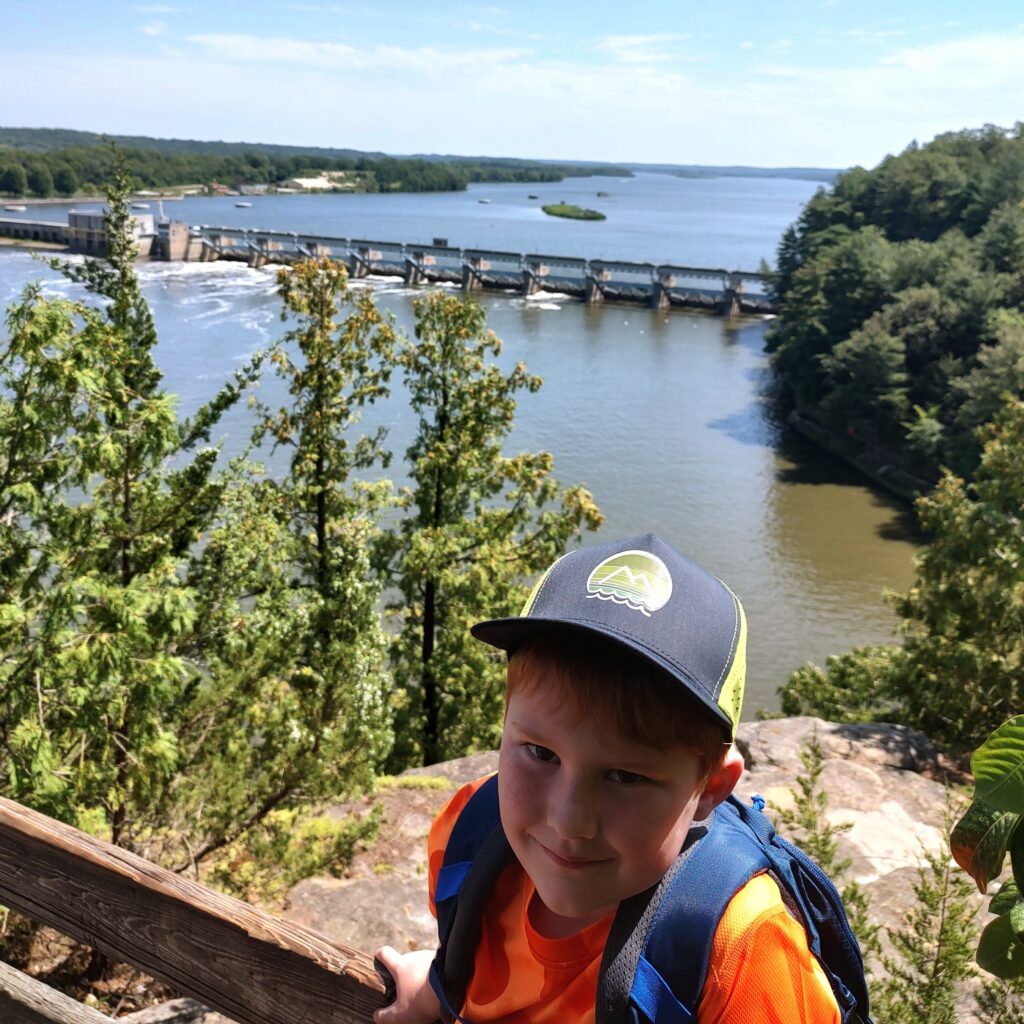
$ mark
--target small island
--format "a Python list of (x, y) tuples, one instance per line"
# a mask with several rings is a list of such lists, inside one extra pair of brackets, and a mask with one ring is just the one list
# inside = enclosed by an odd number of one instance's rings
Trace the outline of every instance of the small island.
[(598, 211), (563, 202), (558, 204), (550, 204), (542, 206), (543, 213), (553, 216), (581, 220), (606, 220), (606, 215)]

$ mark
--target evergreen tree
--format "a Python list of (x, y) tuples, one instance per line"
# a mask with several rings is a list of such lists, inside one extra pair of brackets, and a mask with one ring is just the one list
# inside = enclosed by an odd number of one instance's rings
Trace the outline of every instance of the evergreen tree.
[(960, 874), (946, 852), (926, 851), (914, 886), (915, 902), (905, 913), (900, 927), (887, 932), (892, 951), (881, 960), (887, 975), (876, 987), (872, 1007), (875, 1018), (888, 1024), (958, 1024), (957, 1004), (964, 982), (975, 975), (972, 961), (975, 935), (965, 924), (971, 917), (972, 884)]
[[(381, 590), (369, 563), (379, 510), (389, 502), (390, 483), (353, 483), (350, 476), (383, 460), (379, 435), (351, 438), (361, 408), (386, 394), (394, 336), (392, 325), (376, 308), (369, 293), (349, 294), (344, 267), (329, 260), (310, 260), (279, 272), (284, 316), (296, 324), (271, 357), (278, 374), (287, 382), (292, 403), (276, 411), (263, 406), (256, 438), (292, 452), (287, 477), (251, 486), (244, 473), (229, 491), (226, 513), (198, 562), (200, 628), (215, 654), (206, 718), (214, 722), (211, 749), (223, 749), (219, 766), (232, 780), (233, 808), (227, 808), (217, 847), (239, 833), (238, 824), (301, 800), (340, 796), (368, 786), (391, 745), (386, 647), (377, 606)], [(335, 319), (345, 301), (354, 307), (341, 323)], [(246, 742), (231, 742), (240, 727)]]
[[(195, 704), (206, 699), (206, 667), (196, 639), (196, 593), (189, 580), (190, 552), (214, 521), (225, 485), (215, 474), (216, 450), (196, 447), (259, 370), (257, 359), (190, 421), (180, 422), (152, 355), (157, 336), (135, 272), (127, 180), (121, 166), (109, 194), (108, 260), (56, 266), (105, 302), (102, 312), (80, 305), (44, 302), (32, 291), (9, 318), (11, 333), (2, 355), (0, 474), (4, 540), (0, 569), (0, 676), (0, 774), (4, 795), (103, 834), (116, 844), (145, 851), (168, 850), (173, 791), (195, 765)], [(186, 845), (205, 834), (210, 821), (200, 813), (174, 839)]]
[(502, 344), (486, 327), (480, 305), (437, 292), (417, 302), (415, 335), (398, 356), (414, 413), (418, 416), (418, 434), (406, 454), (412, 487), (403, 499), (407, 514), (381, 549), (401, 598), (388, 605), (398, 630), (392, 653), (399, 707), (396, 761), (404, 765), (416, 760), (427, 763), (495, 746), (500, 735), (503, 661), (469, 636), (468, 626), (479, 618), (516, 614), (526, 595), (526, 582), (547, 567), (583, 529), (596, 529), (603, 518), (583, 487), (561, 488), (551, 476), (553, 458), (547, 451), (506, 456), (502, 448), (513, 426), (517, 393), (536, 391), (542, 383), (519, 363), (507, 374), (494, 363)]
[(873, 964), (881, 954), (879, 935), (880, 927), (871, 923), (867, 896), (856, 881), (845, 881), (853, 861), (838, 856), (838, 837), (853, 827), (851, 821), (835, 825), (828, 820), (828, 796), (821, 787), (820, 780), (824, 767), (824, 752), (816, 732), (799, 754), (805, 772), (797, 780), (797, 789), (790, 789), (794, 807), (778, 809), (778, 820), (788, 828), (797, 830), (790, 838), (821, 867), (837, 887), (841, 887), (841, 894), (852, 930), (857, 939), (864, 957), (866, 974), (871, 975)]

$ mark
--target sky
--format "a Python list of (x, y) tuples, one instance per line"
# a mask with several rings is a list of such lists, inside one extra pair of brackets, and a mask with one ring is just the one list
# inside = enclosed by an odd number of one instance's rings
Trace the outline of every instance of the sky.
[(1019, 0), (731, 0), (502, 0), (473, 4), (448, 0), (355, 0), (333, 3), (254, 0), (186, 0), (152, 3), (111, 0), (3, 0), (0, 10), (0, 126), (71, 128), (119, 134), (342, 147), (399, 154), (428, 153), (651, 163), (826, 167), (873, 166), (885, 156), (944, 132), (993, 124), (1009, 127), (1024, 116), (1024, 4)]

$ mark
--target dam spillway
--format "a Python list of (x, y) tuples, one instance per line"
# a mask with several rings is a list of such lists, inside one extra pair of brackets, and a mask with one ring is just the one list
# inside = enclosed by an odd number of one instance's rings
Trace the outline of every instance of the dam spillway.
[[(776, 309), (767, 274), (750, 271), (482, 249), (450, 246), (445, 239), (435, 239), (429, 244), (323, 236), (268, 229), (248, 229), (167, 221), (154, 224), (151, 217), (136, 218), (136, 235), (141, 258), (183, 261), (235, 260), (257, 268), (270, 264), (288, 265), (303, 259), (327, 257), (346, 263), (351, 278), (398, 277), (411, 287), (441, 284), (460, 286), (465, 292), (498, 291), (529, 296), (548, 293), (572, 295), (589, 304), (626, 303), (662, 310), (679, 309), (701, 310), (728, 315), (775, 313)], [(69, 251), (101, 256), (107, 248), (101, 214), (70, 212), (67, 226), (56, 222), (0, 218), (0, 236), (66, 246)]]

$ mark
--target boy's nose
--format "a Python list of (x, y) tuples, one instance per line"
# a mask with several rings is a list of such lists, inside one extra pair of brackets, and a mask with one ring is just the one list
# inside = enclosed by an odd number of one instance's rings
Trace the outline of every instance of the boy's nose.
[(580, 786), (569, 782), (554, 787), (548, 798), (548, 825), (562, 840), (594, 839), (599, 831), (599, 815), (595, 800)]

